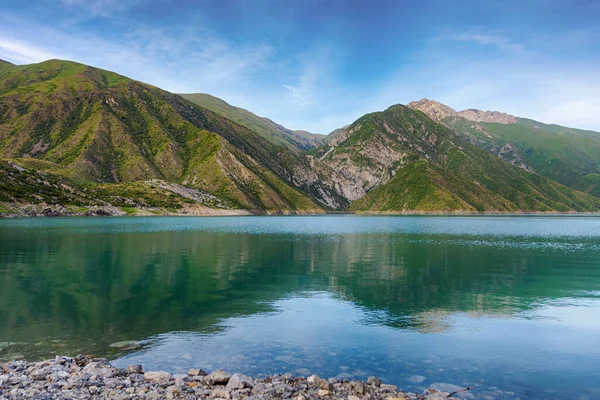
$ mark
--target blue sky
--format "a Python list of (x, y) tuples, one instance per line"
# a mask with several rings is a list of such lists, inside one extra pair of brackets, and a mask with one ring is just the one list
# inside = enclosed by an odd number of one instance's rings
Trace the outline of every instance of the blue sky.
[(174, 92), (207, 92), (289, 127), (323, 133), (348, 124), (365, 113), (424, 98), (435, 99), (459, 110), (470, 108), (498, 110), (544, 122), (600, 130), (600, 1), (566, 0), (463, 0), (237, 0), (0, 0), (0, 58), (17, 63), (30, 63), (52, 58), (68, 59), (108, 69)]

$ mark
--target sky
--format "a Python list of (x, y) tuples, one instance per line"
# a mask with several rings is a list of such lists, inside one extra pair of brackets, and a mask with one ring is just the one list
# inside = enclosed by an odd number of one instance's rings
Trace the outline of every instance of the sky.
[(424, 98), (434, 99), (459, 110), (470, 108), (496, 110), (545, 122), (600, 131), (600, 1), (589, 0), (166, 0), (0, 0), (0, 58), (18, 64), (34, 63), (53, 58), (67, 59), (103, 68), (178, 93), (206, 92), (291, 128), (326, 133), (350, 123), (366, 113)]

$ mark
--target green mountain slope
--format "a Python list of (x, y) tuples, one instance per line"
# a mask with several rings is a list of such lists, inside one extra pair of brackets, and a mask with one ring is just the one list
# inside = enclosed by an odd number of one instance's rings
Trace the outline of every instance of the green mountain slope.
[(219, 198), (201, 190), (186, 188), (180, 185), (159, 180), (121, 183), (96, 183), (73, 180), (63, 175), (56, 165), (33, 159), (21, 159), (20, 162), (0, 160), (0, 216), (8, 214), (23, 215), (113, 215), (136, 214), (148, 215), (157, 214), (207, 215), (214, 214), (245, 214), (233, 203)]
[(490, 133), (493, 139), (488, 141), (489, 145), (502, 148), (508, 144), (517, 149), (526, 164), (536, 172), (553, 180), (600, 197), (600, 133), (569, 128), (556, 125), (547, 125), (536, 121), (519, 118), (515, 124), (505, 124), (483, 123), (483, 127)]
[(572, 189), (535, 174), (529, 173), (472, 144), (461, 135), (441, 124), (434, 121), (421, 112), (413, 110), (401, 105), (396, 105), (382, 112), (365, 115), (342, 132), (327, 145), (319, 149), (315, 154), (332, 168), (345, 175), (364, 190), (364, 195), (358, 195), (349, 208), (358, 211), (388, 211), (392, 212), (411, 211), (501, 211), (505, 212), (528, 211), (582, 211), (599, 210), (600, 199)]
[[(247, 210), (282, 212), (321, 212), (316, 200), (328, 204), (323, 198), (339, 198), (335, 192), (316, 181), (292, 180), (293, 174), (309, 168), (308, 160), (284, 147), (275, 145), (246, 128), (175, 95), (111, 72), (67, 61), (53, 60), (41, 63), (23, 66), (6, 65), (0, 68), (0, 158), (44, 161), (37, 166), (78, 180), (113, 183), (160, 179), (204, 190)], [(295, 186), (313, 195), (313, 200)]]
[(306, 150), (320, 146), (326, 136), (299, 130), (295, 131), (290, 130), (274, 122), (267, 118), (260, 117), (242, 108), (233, 106), (222, 100), (208, 94), (196, 93), (194, 94), (181, 94), (179, 95), (194, 103), (248, 128), (274, 143), (285, 145), (294, 150)]
[[(409, 212), (414, 211), (507, 211), (595, 211), (600, 209), (600, 199), (565, 186), (541, 176), (555, 174), (557, 179), (587, 182), (590, 193), (598, 179), (594, 172), (560, 175), (566, 168), (562, 165), (554, 171), (557, 154), (567, 154), (556, 144), (549, 165), (547, 161), (547, 135), (580, 136), (583, 148), (596, 139), (594, 132), (560, 131), (531, 121), (529, 128), (544, 134), (533, 151), (521, 150), (531, 142), (519, 142), (520, 131), (510, 130), (527, 122), (505, 114), (467, 110), (460, 113), (433, 105), (434, 112), (429, 119), (431, 103), (422, 103), (424, 113), (399, 105), (382, 112), (369, 114), (330, 135), (326, 141), (302, 131), (293, 132), (208, 95), (195, 95), (197, 103), (210, 103), (215, 112), (177, 95), (108, 71), (68, 61), (53, 60), (24, 66), (0, 62), (0, 158), (5, 160), (0, 181), (0, 213), (22, 208), (21, 203), (51, 204), (78, 207), (110, 207), (192, 213), (200, 207), (246, 210), (258, 213), (302, 213), (335, 210)], [(597, 147), (585, 150), (589, 160), (578, 153), (564, 159), (563, 164), (579, 162), (580, 171), (593, 171)]]
[(483, 148), (522, 168), (532, 171), (568, 186), (600, 197), (600, 133), (545, 124), (534, 120), (519, 118), (496, 112), (487, 112), (476, 110), (468, 110), (457, 112), (449, 107), (434, 101), (424, 99), (417, 102), (409, 103), (409, 107), (423, 111), (433, 119), (464, 135), (474, 144)]

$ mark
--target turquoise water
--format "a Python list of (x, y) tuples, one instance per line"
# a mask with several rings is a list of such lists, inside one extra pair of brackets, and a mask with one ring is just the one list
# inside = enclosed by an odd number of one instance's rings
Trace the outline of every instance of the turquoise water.
[(0, 220), (0, 359), (49, 357), (54, 355), (84, 353), (111, 358), (118, 367), (141, 362), (147, 368), (180, 372), (194, 366), (209, 370), (221, 368), (257, 376), (272, 373), (317, 374), (324, 377), (365, 378), (372, 374), (412, 392), (433, 386), (444, 390), (477, 384), (474, 395), (495, 398), (600, 398), (600, 217), (574, 217), (306, 216), (302, 217), (235, 217), (73, 218)]

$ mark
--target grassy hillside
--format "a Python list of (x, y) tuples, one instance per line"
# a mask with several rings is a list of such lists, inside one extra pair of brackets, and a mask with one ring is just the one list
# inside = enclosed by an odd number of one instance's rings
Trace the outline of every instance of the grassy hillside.
[[(176, 95), (108, 71), (68, 61), (52, 60), (43, 63), (21, 66), (0, 62), (0, 158), (25, 168), (27, 172), (9, 166), (0, 187), (2, 210), (18, 207), (20, 203), (59, 204), (80, 207), (113, 206), (118, 207), (182, 209), (192, 205), (273, 213), (322, 212), (326, 209), (368, 211), (588, 211), (600, 209), (600, 199), (562, 185), (541, 175), (551, 176), (593, 193), (600, 180), (596, 162), (598, 156), (597, 133), (567, 130), (523, 120), (513, 124), (471, 123), (463, 118), (442, 121), (452, 129), (429, 118), (422, 112), (397, 105), (383, 112), (369, 114), (335, 133), (323, 146), (303, 153), (299, 150), (325, 142), (308, 132), (293, 132), (208, 95), (194, 95), (197, 103), (210, 104), (204, 107)], [(523, 126), (533, 131), (527, 138), (521, 138)], [(581, 139), (575, 147), (573, 135)], [(523, 167), (540, 173), (533, 175)]]
[(44, 215), (110, 215), (143, 213), (150, 214), (191, 214), (206, 213), (207, 208), (221, 210), (234, 210), (238, 208), (235, 204), (200, 190), (188, 189), (178, 185), (157, 180), (132, 182), (115, 184), (97, 183), (73, 180), (63, 175), (61, 169), (55, 169), (50, 172), (39, 168), (43, 162), (30, 159), (23, 159), (16, 161), (0, 160), (0, 216), (7, 214)]
[(420, 110), (434, 120), (440, 122), (466, 137), (470, 142), (491, 152), (519, 167), (596, 196), (600, 196), (600, 181), (598, 176), (600, 172), (600, 133), (563, 127), (556, 125), (549, 125), (532, 120), (520, 118), (494, 111), (466, 110), (460, 112), (433, 100), (423, 99), (408, 104), (409, 108)]
[[(318, 211), (322, 208), (312, 199), (294, 187), (291, 173), (286, 168), (285, 162), (299, 169), (304, 163), (288, 150), (272, 144), (248, 129), (172, 94), (111, 72), (68, 61), (52, 60), (43, 63), (23, 66), (4, 65), (0, 66), (0, 158), (37, 161), (36, 167), (58, 173), (80, 181), (115, 183), (160, 179), (201, 189), (245, 209), (277, 212)], [(308, 192), (318, 193), (309, 184)]]
[(599, 210), (600, 199), (566, 187), (541, 176), (529, 173), (472, 144), (463, 137), (447, 127), (428, 118), (424, 113), (397, 104), (383, 112), (369, 114), (359, 119), (349, 127), (341, 142), (321, 149), (316, 154), (336, 170), (355, 175), (355, 182), (364, 188), (366, 195), (352, 203), (350, 209), (360, 211), (527, 211), (580, 211)]
[(533, 170), (542, 175), (561, 183), (600, 197), (600, 133), (569, 128), (556, 125), (547, 125), (536, 121), (520, 118), (516, 124), (482, 124), (497, 142), (499, 147), (508, 142), (519, 151), (523, 159)]
[(194, 103), (202, 107), (212, 111), (241, 125), (244, 126), (276, 144), (285, 145), (292, 149), (301, 151), (306, 150), (320, 146), (326, 136), (303, 131), (292, 131), (266, 118), (260, 117), (242, 108), (233, 106), (222, 100), (208, 94), (196, 93), (194, 94), (181, 94), (181, 96)]

